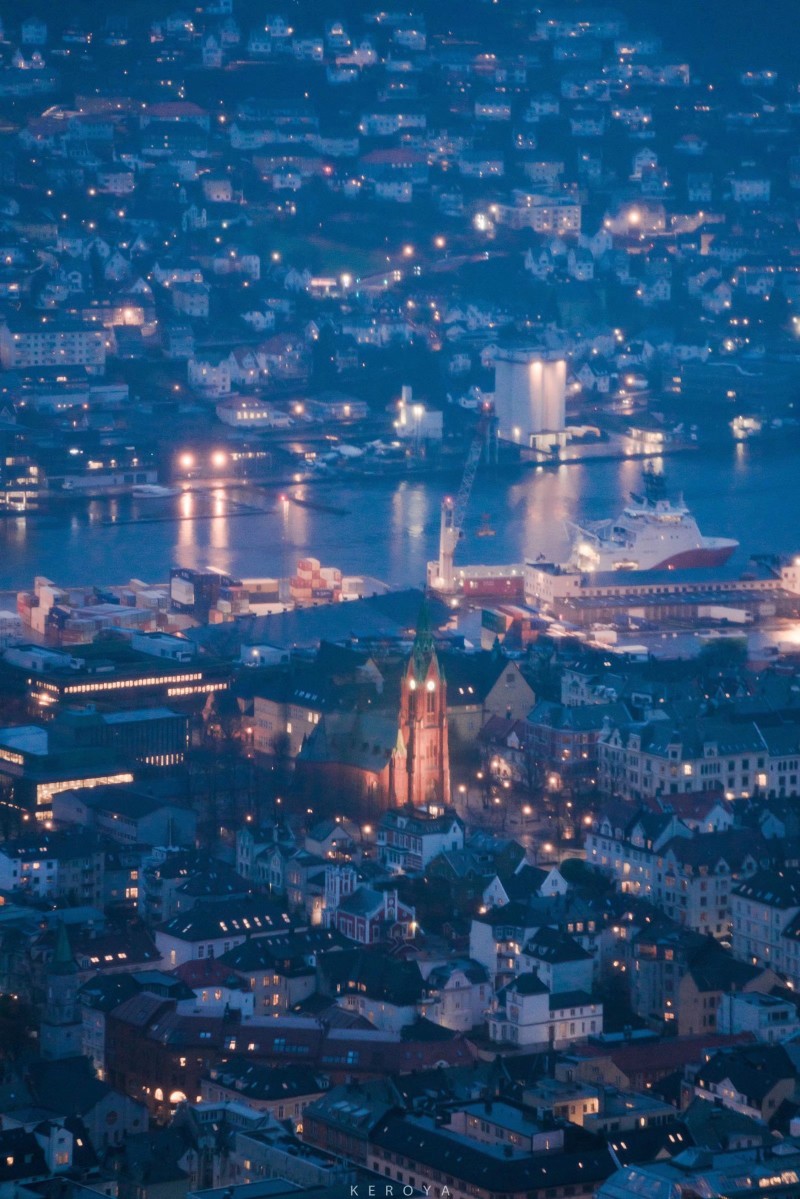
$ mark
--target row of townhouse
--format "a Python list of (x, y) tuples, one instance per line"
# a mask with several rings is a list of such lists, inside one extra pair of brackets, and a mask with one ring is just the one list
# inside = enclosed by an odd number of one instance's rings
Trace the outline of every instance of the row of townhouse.
[(781, 871), (761, 870), (734, 888), (732, 898), (733, 923), (731, 941), (733, 953), (739, 960), (760, 966), (768, 966), (785, 977), (792, 988), (800, 988), (800, 870), (785, 869)]
[(302, 337), (277, 334), (255, 347), (238, 347), (230, 351), (196, 351), (189, 359), (187, 365), (187, 377), (190, 386), (204, 393), (215, 397), (229, 394), (233, 388), (251, 388), (270, 383), (302, 382), (309, 376), (311, 364), (310, 352)]
[(766, 847), (760, 837), (751, 830), (730, 827), (730, 813), (722, 807), (716, 821), (713, 815), (714, 808), (720, 806), (721, 798), (712, 796), (707, 801), (709, 820), (701, 826), (690, 827), (673, 812), (638, 813), (633, 816), (608, 812), (599, 816), (586, 836), (586, 861), (613, 878), (620, 891), (653, 903), (680, 925), (722, 939), (729, 937), (732, 920), (732, 889), (736, 882), (752, 875), (766, 860)]
[(656, 718), (642, 723), (616, 724), (601, 732), (598, 747), (598, 780), (601, 791), (638, 802), (660, 796), (694, 792), (723, 790), (728, 799), (747, 799), (757, 794), (773, 798), (800, 794), (800, 729), (794, 725), (761, 728), (756, 722), (726, 723), (718, 719), (696, 719), (684, 727), (667, 719)]

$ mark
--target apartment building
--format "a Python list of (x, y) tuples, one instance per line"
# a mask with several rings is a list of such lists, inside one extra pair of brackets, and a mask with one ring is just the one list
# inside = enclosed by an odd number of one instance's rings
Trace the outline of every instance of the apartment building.
[(101, 375), (105, 372), (106, 336), (104, 329), (98, 324), (64, 320), (45, 315), (38, 319), (9, 316), (0, 328), (0, 362), (6, 370), (83, 367), (88, 374)]

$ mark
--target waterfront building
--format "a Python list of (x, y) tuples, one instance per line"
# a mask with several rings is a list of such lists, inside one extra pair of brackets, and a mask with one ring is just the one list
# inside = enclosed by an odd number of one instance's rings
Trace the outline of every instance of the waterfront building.
[(536, 435), (543, 433), (554, 434), (562, 433), (565, 427), (566, 362), (557, 354), (537, 349), (500, 348), (495, 355), (495, 386), (494, 401), (500, 437), (530, 447)]

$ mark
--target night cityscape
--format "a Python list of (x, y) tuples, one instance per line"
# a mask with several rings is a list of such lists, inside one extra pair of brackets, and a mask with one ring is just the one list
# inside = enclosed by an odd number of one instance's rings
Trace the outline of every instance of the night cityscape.
[(0, 1), (0, 1199), (800, 1199), (800, 14), (795, 0), (756, 7), (742, 0), (407, 0), (385, 9), (366, 0)]

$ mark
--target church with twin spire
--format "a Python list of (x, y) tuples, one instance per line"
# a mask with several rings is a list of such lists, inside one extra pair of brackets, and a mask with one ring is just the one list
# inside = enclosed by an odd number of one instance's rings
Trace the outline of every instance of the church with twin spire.
[(400, 671), (399, 694), (391, 687), (396, 707), (386, 695), (381, 704), (327, 712), (304, 741), (297, 763), (299, 776), (310, 800), (319, 805), (321, 791), (329, 802), (351, 812), (371, 816), (392, 808), (448, 807), (451, 797), (446, 679), (437, 652), (427, 604), (422, 604), (410, 656)]

